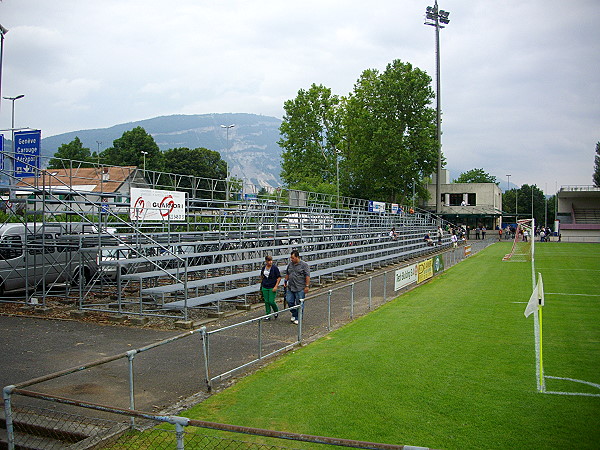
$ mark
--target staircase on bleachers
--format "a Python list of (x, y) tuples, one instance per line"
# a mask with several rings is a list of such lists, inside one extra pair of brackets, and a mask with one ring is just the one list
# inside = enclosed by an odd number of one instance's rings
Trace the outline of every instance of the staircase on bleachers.
[(573, 209), (574, 217), (574, 223), (579, 224), (600, 224), (600, 208), (586, 208), (584, 209)]

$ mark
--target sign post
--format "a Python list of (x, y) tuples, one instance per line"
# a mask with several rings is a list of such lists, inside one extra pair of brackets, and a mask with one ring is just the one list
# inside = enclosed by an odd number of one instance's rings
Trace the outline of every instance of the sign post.
[(41, 130), (29, 130), (27, 131), (14, 132), (14, 143), (13, 141), (14, 150), (13, 169), (15, 178), (34, 177), (38, 176), (40, 167)]

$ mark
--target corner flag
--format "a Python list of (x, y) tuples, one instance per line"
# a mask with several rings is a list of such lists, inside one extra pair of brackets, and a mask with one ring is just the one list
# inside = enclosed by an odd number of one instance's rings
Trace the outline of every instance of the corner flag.
[(538, 282), (534, 289), (532, 294), (530, 298), (525, 311), (524, 312), (525, 317), (529, 317), (533, 312), (537, 311), (540, 306), (544, 306), (544, 294), (543, 283), (541, 273), (538, 273)]

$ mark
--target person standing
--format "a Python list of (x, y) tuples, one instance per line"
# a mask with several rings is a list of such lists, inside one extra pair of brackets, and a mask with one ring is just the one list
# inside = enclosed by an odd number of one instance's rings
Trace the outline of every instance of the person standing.
[(454, 231), (453, 231), (451, 236), (451, 240), (453, 248), (457, 248), (457, 245), (458, 239)]
[(481, 231), (482, 239), (485, 240), (486, 236), (486, 234), (487, 230), (485, 226), (484, 225), (481, 229)]
[[(290, 262), (287, 267), (286, 271), (285, 282), (287, 289), (286, 299), (289, 307), (291, 308), (300, 304), (308, 292), (310, 285), (310, 270), (308, 264), (300, 258), (298, 250), (293, 250), (290, 255)], [(291, 320), (292, 323), (298, 324), (298, 308), (290, 310), (292, 315)]]
[[(265, 258), (265, 264), (261, 270), (260, 276), (261, 278), (261, 291), (265, 304), (266, 315), (271, 314), (271, 308), (276, 313), (274, 317), (278, 318), (278, 308), (275, 300), (278, 287), (281, 280), (281, 275), (277, 265), (273, 265), (273, 260), (271, 255), (267, 255)], [(269, 317), (264, 320), (270, 320), (270, 317)]]

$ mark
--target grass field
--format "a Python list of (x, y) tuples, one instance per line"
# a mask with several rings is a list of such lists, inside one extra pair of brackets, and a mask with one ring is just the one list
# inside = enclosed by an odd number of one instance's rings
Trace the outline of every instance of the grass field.
[[(448, 270), (440, 276), (316, 342), (293, 352), (188, 411), (185, 416), (208, 421), (343, 438), (446, 449), (518, 448), (523, 449), (567, 448), (600, 448), (600, 397), (590, 397), (542, 394), (536, 392), (533, 317), (525, 318), (523, 312), (532, 290), (530, 263), (509, 263), (500, 261), (511, 245), (503, 242), (494, 245)], [(545, 374), (600, 383), (600, 244), (545, 243), (536, 245), (536, 269), (543, 274), (546, 300), (543, 316)], [(558, 380), (547, 380), (547, 390), (600, 393), (591, 386)]]

